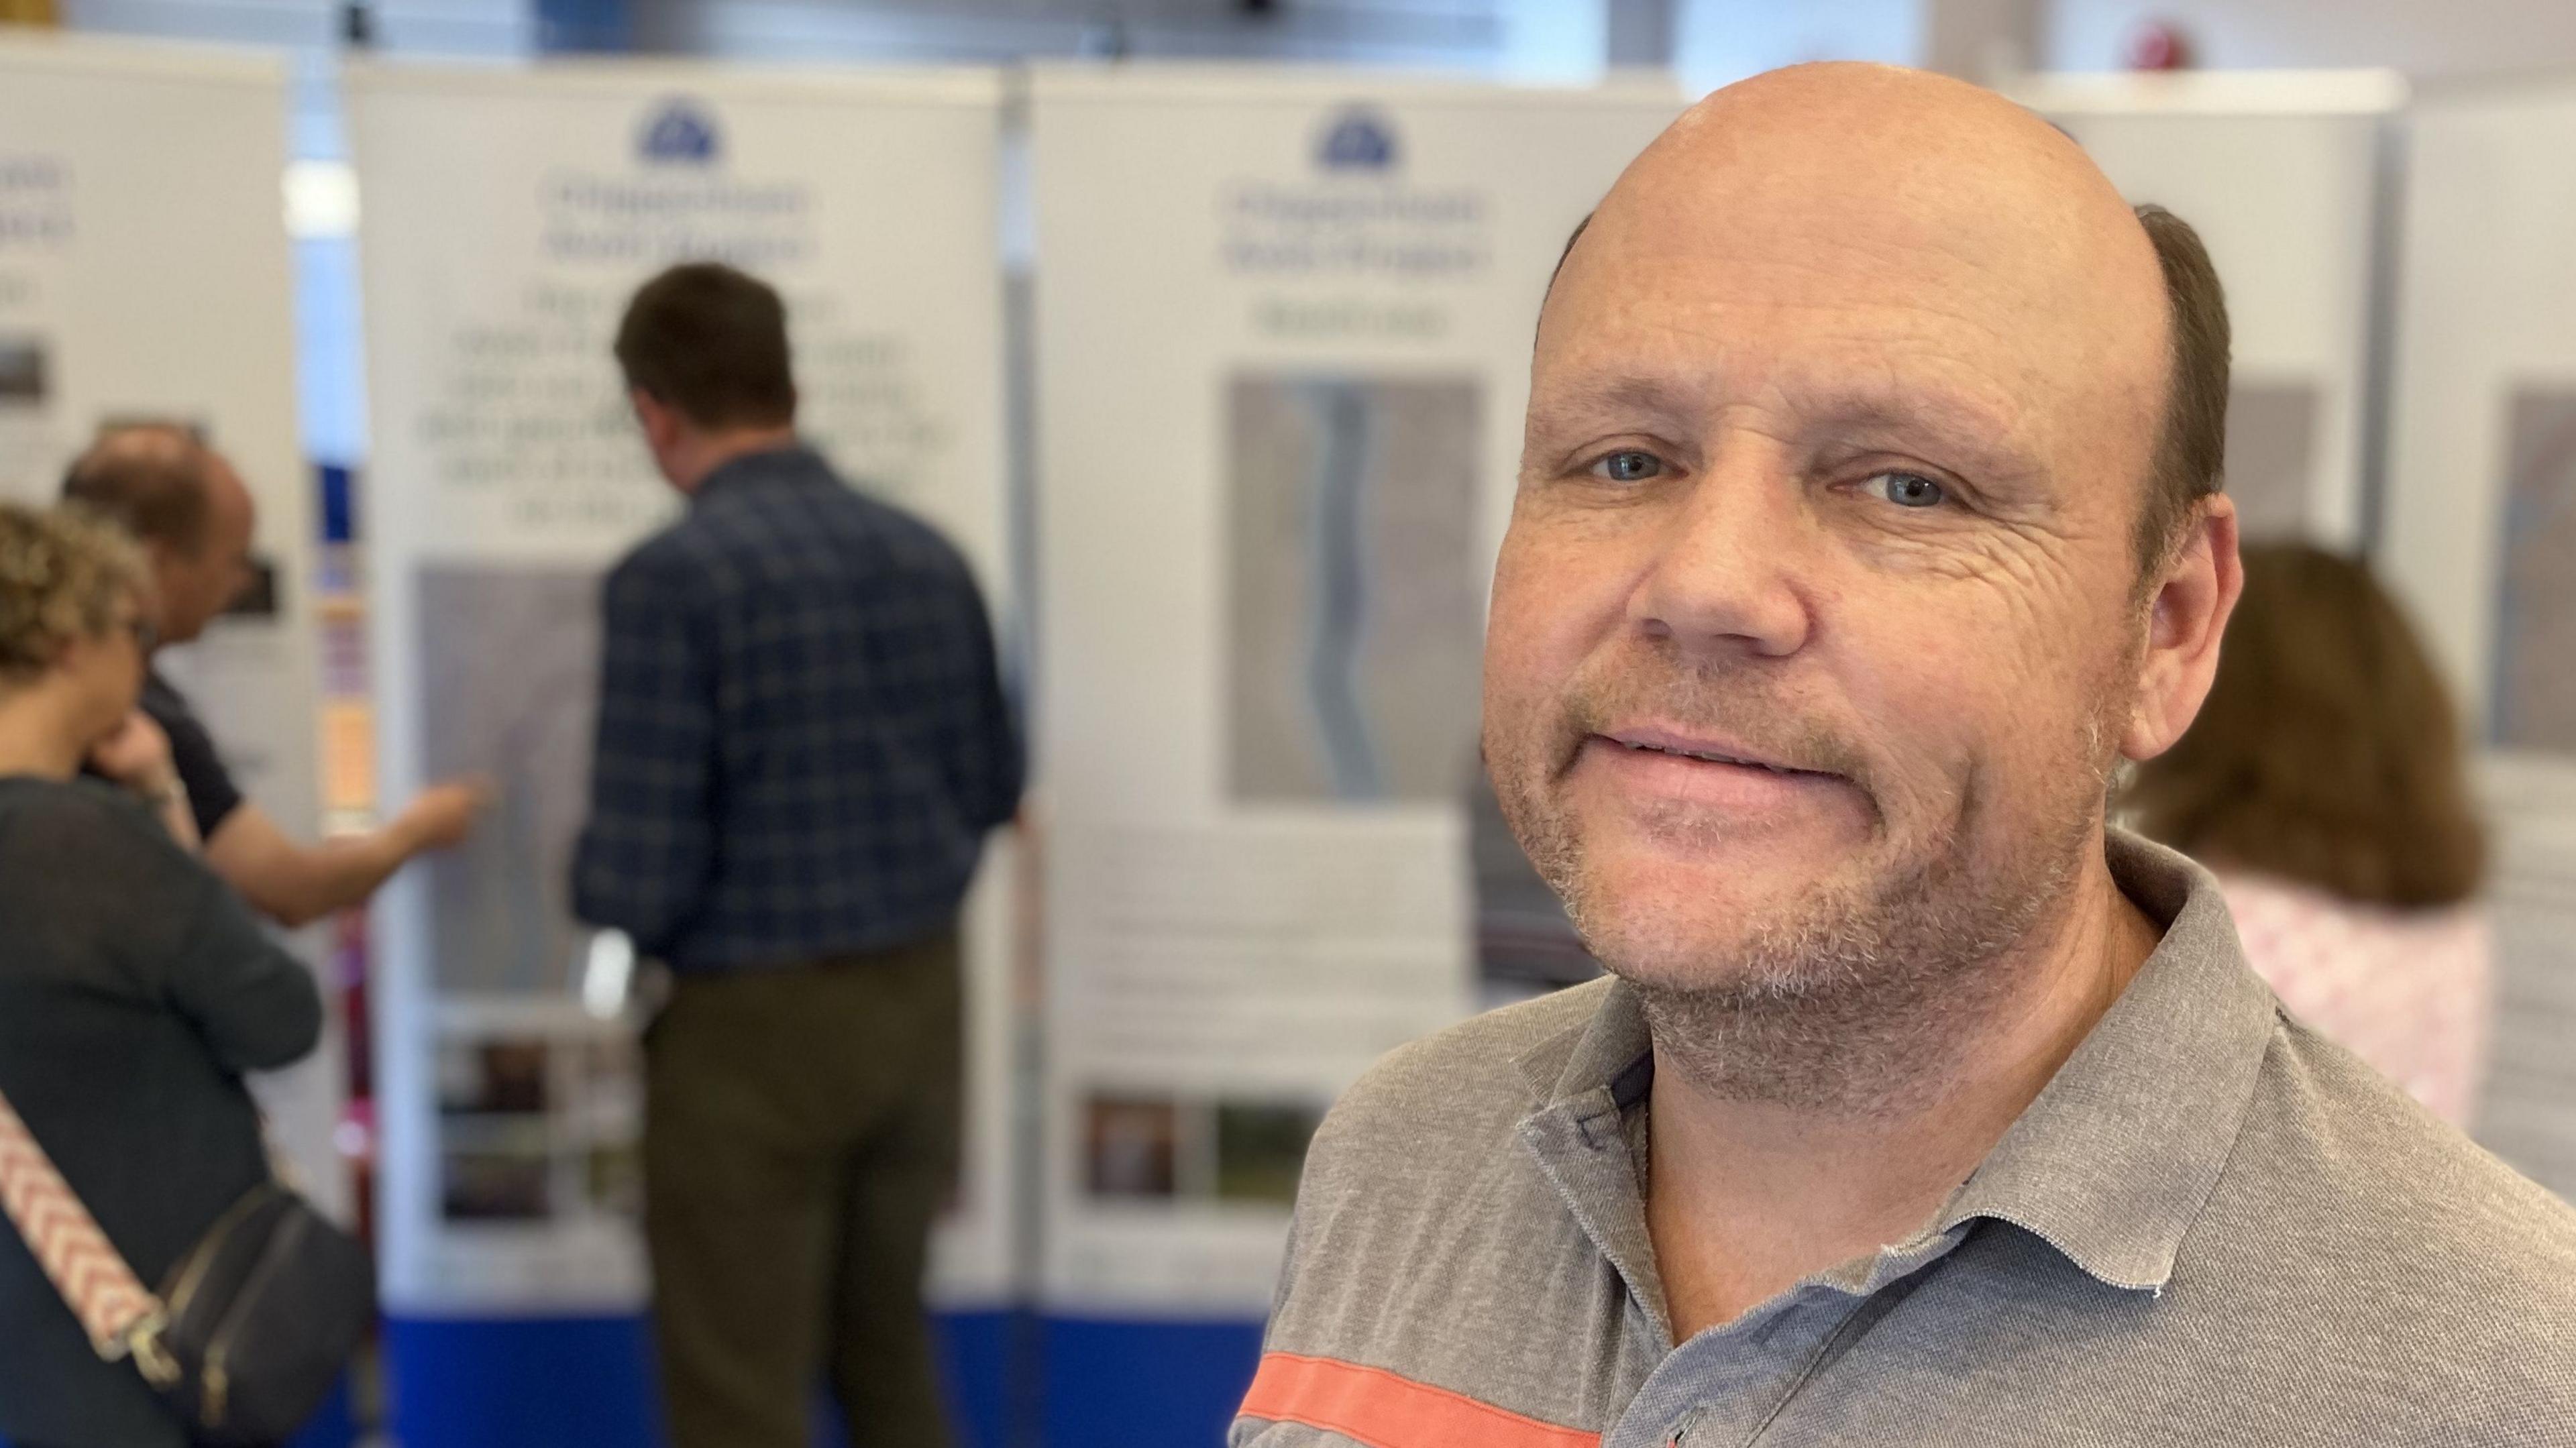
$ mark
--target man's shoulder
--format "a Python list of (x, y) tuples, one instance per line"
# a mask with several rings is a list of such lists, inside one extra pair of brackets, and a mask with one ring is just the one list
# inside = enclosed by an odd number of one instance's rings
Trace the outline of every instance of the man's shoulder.
[(1528, 1249), (1549, 1228), (1577, 1231), (1520, 1139), (1520, 1124), (1545, 1097), (1544, 1062), (1563, 1063), (1603, 1000), (1606, 983), (1595, 983), (1484, 1014), (1402, 1047), (1379, 1060), (1340, 1097), (1313, 1138), (1300, 1186), (1290, 1262), (1272, 1327), (1272, 1344), (1370, 1362), (1416, 1362), (1428, 1346), (1413, 1337), (1429, 1321), (1455, 1317), (1458, 1296), (1475, 1297), (1544, 1254)]
[(2287, 1194), (2314, 1190), (2336, 1194), (2350, 1219), (2419, 1234), (2426, 1249), (2554, 1257), (2571, 1301), (2576, 1301), (2576, 1209), (2428, 1110), (2347, 1049), (2285, 1016), (2265, 1057), (2234, 1169), (2268, 1175), (2270, 1189)]
[(880, 495), (864, 480), (839, 482), (837, 505), (882, 546), (892, 561), (910, 570), (963, 579), (972, 576), (962, 552), (940, 528), (926, 518)]
[(633, 545), (612, 567), (607, 578), (612, 590), (621, 584), (661, 580), (702, 572), (705, 558), (716, 545), (701, 515), (691, 513), (675, 519)]
[(803, 455), (786, 464), (764, 486), (727, 492), (706, 500), (666, 532), (665, 552), (704, 569), (798, 567), (797, 560), (862, 558), (871, 570), (965, 578), (972, 576), (961, 551), (931, 522), (874, 491), (865, 481), (846, 478), (819, 456)]
[(2431, 1391), (2451, 1382), (2465, 1404), (2540, 1392), (2576, 1412), (2576, 1210), (2428, 1111), (2343, 1048), (2285, 1017), (2267, 1052), (2237, 1145), (2184, 1254), (2183, 1268), (2269, 1304), (2275, 1326), (2295, 1336), (2339, 1339), (2350, 1351), (2395, 1364)]

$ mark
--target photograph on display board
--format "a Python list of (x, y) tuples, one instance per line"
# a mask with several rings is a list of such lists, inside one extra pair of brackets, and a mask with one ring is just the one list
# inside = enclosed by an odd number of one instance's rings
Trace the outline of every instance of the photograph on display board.
[(542, 1122), (482, 1129), (447, 1122), (442, 1128), (440, 1167), (440, 1215), (450, 1222), (541, 1223), (554, 1218), (552, 1158), (546, 1147)]
[(2300, 540), (2313, 532), (2311, 501), (2314, 479), (2320, 396), (2314, 383), (2293, 381), (2239, 381), (2230, 390), (2224, 444), (2224, 491), (2235, 501), (2241, 538), (2247, 542)]
[(441, 1216), (454, 1221), (542, 1221), (553, 1215), (550, 1111), (554, 1105), (552, 1048), (543, 1036), (447, 1040), (437, 1056)]
[(1483, 402), (1475, 379), (1300, 374), (1240, 374), (1227, 387), (1231, 588), (1227, 691), (1229, 795), (1239, 803), (1452, 801), (1473, 765), (1479, 709), (1480, 600), (1476, 512)]
[(24, 408), (41, 406), (46, 396), (46, 352), (40, 340), (23, 337), (0, 337), (0, 407)]
[(2495, 632), (2493, 738), (2506, 748), (2576, 755), (2576, 588), (2576, 386), (2528, 387), (2513, 394), (2508, 409), (2508, 467)]
[(1172, 1100), (1120, 1095), (1093, 1095), (1085, 1105), (1085, 1180), (1088, 1194), (1100, 1198), (1168, 1199), (1178, 1195), (1179, 1104)]
[(432, 566), (419, 573), (418, 616), (422, 678), (422, 778), (478, 776), (492, 780), (496, 793), (490, 815), (464, 846), (428, 860), (430, 955), (438, 988), (449, 994), (560, 994), (574, 988), (591, 933), (571, 914), (570, 865), (586, 810), (598, 680), (598, 578), (591, 571)]
[(273, 557), (255, 553), (244, 561), (246, 580), (240, 592), (225, 608), (222, 617), (228, 621), (275, 620), (282, 611), (279, 568)]
[(583, 1043), (573, 1056), (575, 1072), (570, 1099), (563, 1113), (568, 1149), (576, 1161), (587, 1213), (640, 1223), (643, 1203), (642, 1168), (643, 1075), (638, 1043), (624, 1034), (611, 1033)]
[(1320, 1122), (1321, 1112), (1305, 1102), (1219, 1101), (1214, 1108), (1215, 1158), (1214, 1194), (1219, 1200), (1273, 1204), (1285, 1208), (1294, 1204), (1308, 1146)]
[(1089, 1096), (1085, 1104), (1083, 1177), (1086, 1193), (1094, 1199), (1177, 1204), (1243, 1204), (1287, 1209), (1293, 1205), (1308, 1145), (1323, 1116), (1322, 1104), (1305, 1098), (1188, 1098), (1103, 1091)]
[(42, 337), (0, 333), (0, 496), (32, 500), (43, 497), (55, 481), (50, 475), (55, 465), (53, 440), (49, 429), (50, 353)]
[(550, 1048), (543, 1036), (445, 1042), (440, 1054), (438, 1069), (438, 1105), (442, 1117), (525, 1115), (542, 1119), (550, 1109)]
[(587, 1217), (637, 1221), (641, 1212), (641, 1073), (634, 1044), (620, 1034), (574, 1037), (540, 1030), (516, 1033), (459, 1033), (441, 1041), (437, 1055), (441, 1217), (454, 1222), (539, 1223)]

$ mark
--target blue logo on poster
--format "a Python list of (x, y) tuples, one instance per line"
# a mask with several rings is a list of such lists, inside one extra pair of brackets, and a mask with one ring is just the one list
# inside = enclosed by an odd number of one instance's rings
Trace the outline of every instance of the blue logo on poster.
[(696, 103), (683, 97), (665, 101), (646, 124), (639, 143), (640, 155), (649, 162), (707, 165), (716, 161), (720, 147), (713, 116)]
[(1341, 113), (1326, 129), (1318, 149), (1317, 161), (1326, 170), (1388, 170), (1396, 164), (1398, 149), (1391, 123), (1385, 117), (1366, 107), (1355, 107)]

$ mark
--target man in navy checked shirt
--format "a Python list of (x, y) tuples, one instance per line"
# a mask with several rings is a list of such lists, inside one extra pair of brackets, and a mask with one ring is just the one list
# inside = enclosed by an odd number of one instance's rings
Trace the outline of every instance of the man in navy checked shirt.
[(621, 561), (604, 588), (604, 656), (590, 816), (574, 866), (576, 910), (672, 968), (673, 995), (647, 1032), (646, 1229), (655, 1278), (661, 1362), (675, 1448), (804, 1448), (811, 1384), (827, 1374), (855, 1442), (931, 1445), (945, 1440), (918, 1296), (929, 1227), (954, 1175), (963, 1047), (956, 917), (986, 833), (1014, 815), (1023, 775), (986, 613), (966, 562), (932, 527), (853, 490), (798, 439), (784, 310), (772, 288), (727, 266), (690, 263), (657, 276), (632, 299), (614, 346), (656, 467), (689, 501), (688, 515)]

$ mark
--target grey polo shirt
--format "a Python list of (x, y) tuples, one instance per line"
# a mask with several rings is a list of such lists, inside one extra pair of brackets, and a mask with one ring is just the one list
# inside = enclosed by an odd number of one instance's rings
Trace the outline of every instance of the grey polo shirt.
[(1482, 1017), (1389, 1056), (1337, 1103), (1313, 1144), (1260, 1373), (1229, 1438), (1237, 1448), (1649, 1448), (1769, 1445), (2576, 1445), (2576, 1214), (2292, 1019), (2248, 967), (2215, 882), (2180, 855), (2115, 835), (2112, 873), (2166, 933), (2126, 992), (1946, 1206), (1910, 1238), (1812, 1277), (1729, 1323), (1673, 1343), (1630, 1142), (1653, 1074), (1648, 1034), (1632, 993), (1608, 980)]

